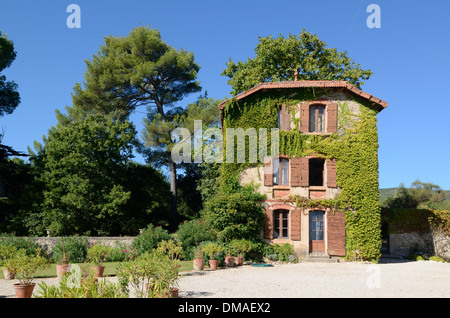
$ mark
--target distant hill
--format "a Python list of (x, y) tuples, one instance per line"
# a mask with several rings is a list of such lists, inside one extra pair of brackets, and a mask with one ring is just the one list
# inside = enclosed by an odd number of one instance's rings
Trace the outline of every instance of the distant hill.
[[(383, 189), (379, 189), (380, 200), (380, 204), (384, 204), (382, 203), (388, 198), (396, 195), (398, 188), (381, 188)], [(450, 206), (450, 190), (444, 190), (446, 194), (446, 197), (444, 201), (445, 204), (443, 205), (448, 206)]]

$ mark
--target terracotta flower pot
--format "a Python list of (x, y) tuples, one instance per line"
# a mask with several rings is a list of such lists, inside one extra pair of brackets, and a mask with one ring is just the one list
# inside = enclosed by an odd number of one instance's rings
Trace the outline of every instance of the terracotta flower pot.
[(210, 269), (213, 270), (217, 269), (218, 267), (219, 260), (212, 260), (212, 259), (208, 261), (209, 263)]
[(178, 298), (178, 294), (179, 290), (178, 288), (172, 288), (174, 287), (170, 288), (171, 298)]
[(203, 258), (195, 258), (197, 259), (193, 259), (193, 266), (194, 270), (202, 270), (204, 269), (205, 261)]
[(240, 266), (243, 265), (244, 257), (240, 256), (238, 256), (234, 258), (236, 266)]
[(226, 256), (224, 262), (225, 262), (225, 266), (229, 267), (233, 267), (234, 265), (234, 257), (232, 256)]
[(11, 280), (15, 278), (15, 274), (10, 272), (5, 268), (3, 268), (4, 279), (7, 280)]
[(94, 277), (103, 277), (103, 271), (104, 273), (105, 266), (93, 266), (92, 268), (94, 271)]
[(66, 264), (62, 265), (56, 265), (57, 277), (61, 278), (61, 277), (69, 272), (70, 268), (70, 264)]
[(17, 282), (14, 286), (17, 298), (31, 298), (32, 296), (33, 290), (35, 286), (35, 283), (33, 283), (25, 285), (18, 283)]

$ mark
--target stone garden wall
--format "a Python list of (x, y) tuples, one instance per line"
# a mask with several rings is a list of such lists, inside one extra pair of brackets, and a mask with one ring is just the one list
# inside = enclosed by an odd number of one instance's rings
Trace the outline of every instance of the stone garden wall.
[[(87, 237), (90, 244), (99, 244), (106, 245), (114, 247), (116, 244), (127, 245), (129, 246), (135, 238), (134, 236), (132, 237)], [(51, 254), (53, 247), (60, 237), (35, 237), (35, 241), (44, 248)]]
[(398, 256), (406, 258), (414, 252), (421, 252), (430, 256), (434, 255), (438, 256), (450, 262), (450, 236), (438, 231), (422, 233), (417, 232), (401, 233), (393, 234), (391, 233), (389, 238), (390, 254), (394, 256)]

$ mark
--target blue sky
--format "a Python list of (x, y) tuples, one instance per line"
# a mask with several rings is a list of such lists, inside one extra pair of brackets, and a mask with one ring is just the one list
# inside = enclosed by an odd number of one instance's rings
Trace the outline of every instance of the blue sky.
[[(437, 184), (446, 189), (450, 189), (450, 134), (449, 130), (450, 106), (447, 97), (450, 86), (450, 2), (445, 0), (425, 1), (332, 0), (318, 1), (235, 1), (130, 0), (126, 1), (86, 0), (2, 1), (0, 8), (0, 29), (14, 42), (17, 56), (11, 67), (2, 73), (18, 84), (22, 102), (13, 114), (0, 118), (0, 126), (5, 132), (3, 143), (22, 151), (33, 145), (34, 140), (40, 141), (49, 128), (56, 124), (55, 109), (63, 110), (65, 105), (71, 105), (71, 92), (76, 82), (82, 82), (85, 69), (85, 59), (91, 59), (103, 42), (103, 35), (126, 36), (134, 27), (147, 26), (159, 29), (164, 41), (176, 48), (194, 52), (196, 61), (200, 65), (199, 80), (209, 96), (218, 99), (228, 97), (231, 89), (220, 74), (229, 58), (237, 61), (253, 57), (259, 36), (299, 34), (303, 28), (316, 35), (329, 46), (345, 52), (365, 69), (371, 69), (374, 74), (361, 89), (388, 102), (389, 106), (378, 115), (379, 139), (379, 172), (381, 188), (397, 187), (401, 182), (408, 186), (416, 179)], [(71, 29), (66, 26), (67, 6), (73, 3), (81, 7), (81, 29)], [(369, 15), (365, 8), (373, 2), (381, 8), (381, 28), (368, 28), (366, 22)], [(137, 111), (131, 118), (140, 131), (143, 114)], [(195, 93), (178, 104), (183, 106), (199, 97)]]

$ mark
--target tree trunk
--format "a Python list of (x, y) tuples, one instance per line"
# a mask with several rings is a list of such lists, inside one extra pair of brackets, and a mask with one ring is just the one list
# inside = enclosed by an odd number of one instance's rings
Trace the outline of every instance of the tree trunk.
[(0, 175), (0, 198), (2, 197), (6, 197), (6, 193), (4, 184)]
[(176, 224), (173, 222), (176, 222), (177, 218), (177, 190), (176, 181), (177, 177), (176, 170), (176, 164), (172, 159), (170, 152), (169, 154), (169, 159), (170, 181), (171, 200), (170, 207), (170, 220), (172, 224)]

